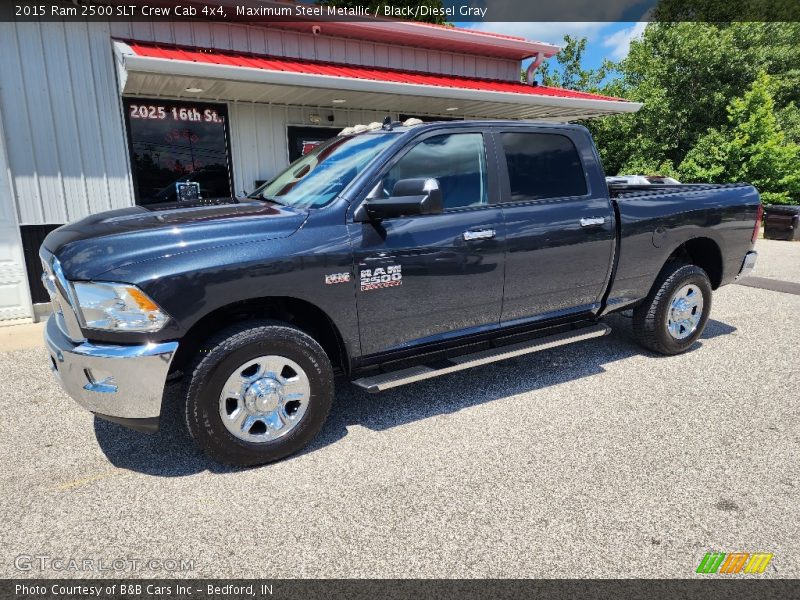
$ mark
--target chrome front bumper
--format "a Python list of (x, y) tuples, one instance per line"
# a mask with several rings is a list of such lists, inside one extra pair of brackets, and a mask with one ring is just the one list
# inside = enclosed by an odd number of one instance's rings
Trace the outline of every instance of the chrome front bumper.
[(756, 263), (757, 257), (757, 251), (749, 251), (745, 256), (739, 273), (736, 277), (737, 280), (742, 278), (750, 274), (754, 268)]
[(51, 368), (56, 375), (65, 391), (82, 406), (91, 412), (117, 420), (136, 419), (153, 419), (160, 416), (163, 392), (169, 368), (178, 346), (176, 342), (130, 346), (92, 344), (87, 342), (75, 343), (65, 336), (59, 327), (55, 315), (51, 315), (48, 320), (45, 335), (45, 341), (50, 354)]

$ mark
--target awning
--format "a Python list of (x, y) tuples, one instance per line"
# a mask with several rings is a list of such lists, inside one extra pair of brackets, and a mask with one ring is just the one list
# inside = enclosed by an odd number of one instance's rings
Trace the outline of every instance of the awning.
[(342, 107), (414, 114), (447, 115), (482, 118), (574, 120), (637, 111), (642, 104), (611, 97), (543, 86), (532, 86), (519, 82), (435, 74), (412, 71), (210, 50), (189, 49), (141, 43), (116, 41), (115, 48), (120, 74), (121, 92), (133, 95), (196, 98), (197, 94), (187, 93), (186, 89), (202, 89), (203, 99), (263, 102), (319, 107)]

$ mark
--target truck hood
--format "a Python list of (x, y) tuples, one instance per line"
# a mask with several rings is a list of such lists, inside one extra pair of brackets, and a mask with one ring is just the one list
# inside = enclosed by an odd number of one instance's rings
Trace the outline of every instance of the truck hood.
[(56, 229), (45, 238), (44, 247), (57, 256), (68, 279), (87, 280), (107, 271), (142, 261), (163, 258), (180, 253), (210, 250), (216, 247), (288, 237), (299, 229), (307, 217), (308, 212), (257, 200), (231, 198), (208, 200), (192, 204), (174, 203), (132, 207), (96, 214)]

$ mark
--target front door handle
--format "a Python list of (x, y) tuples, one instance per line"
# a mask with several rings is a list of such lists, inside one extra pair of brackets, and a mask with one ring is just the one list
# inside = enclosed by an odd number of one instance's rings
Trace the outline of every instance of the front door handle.
[(464, 241), (469, 241), (491, 239), (496, 236), (496, 231), (493, 229), (483, 229), (485, 230), (467, 231), (463, 232), (463, 237)]
[(590, 217), (588, 218), (581, 218), (580, 223), (581, 227), (588, 227), (599, 226), (604, 225), (605, 221), (605, 217)]

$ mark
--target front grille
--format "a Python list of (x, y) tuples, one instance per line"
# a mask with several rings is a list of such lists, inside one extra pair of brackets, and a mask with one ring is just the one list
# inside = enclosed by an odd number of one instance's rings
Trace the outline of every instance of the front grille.
[(47, 261), (43, 259), (42, 264), (43, 269), (42, 282), (49, 296), (53, 313), (63, 317), (63, 307), (62, 307), (58, 297), (58, 291), (56, 286), (55, 279), (51, 266)]
[(70, 300), (71, 286), (63, 274), (58, 259), (42, 246), (40, 253), (44, 273), (42, 278), (43, 284), (50, 297), (52, 309), (58, 325), (62, 332), (74, 342), (84, 341), (77, 315)]

